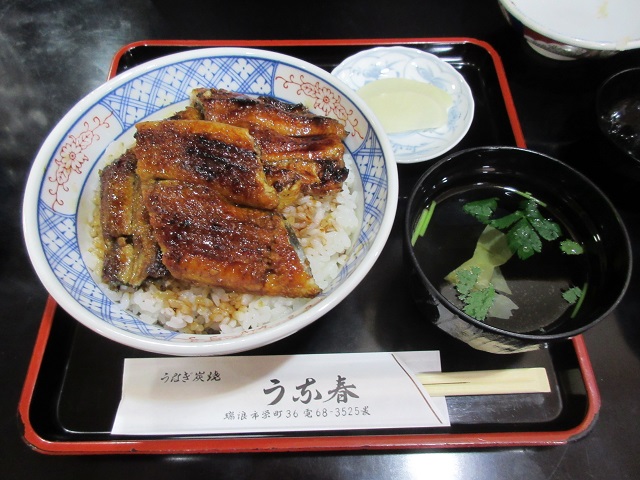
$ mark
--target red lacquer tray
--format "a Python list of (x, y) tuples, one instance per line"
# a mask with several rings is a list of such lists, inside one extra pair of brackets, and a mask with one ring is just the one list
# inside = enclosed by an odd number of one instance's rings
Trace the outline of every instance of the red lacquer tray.
[[(381, 257), (364, 281), (342, 303), (317, 322), (290, 337), (250, 354), (289, 354), (417, 350), (440, 350), (443, 371), (457, 371), (525, 367), (545, 367), (551, 383), (551, 393), (447, 397), (451, 423), (450, 428), (319, 432), (264, 435), (165, 437), (116, 437), (109, 432), (120, 400), (123, 359), (152, 355), (119, 345), (90, 331), (49, 300), (42, 319), (19, 406), (24, 440), (39, 452), (51, 454), (184, 453), (208, 453), (390, 449), (438, 449), (494, 447), (547, 446), (563, 444), (587, 434), (600, 409), (600, 397), (583, 337), (551, 345), (538, 351), (514, 355), (495, 355), (476, 351), (436, 330), (418, 311), (401, 281), (406, 274), (402, 259), (401, 224), (407, 197), (417, 179), (429, 163), (399, 166), (400, 195), (397, 221)], [(406, 45), (433, 53), (451, 64), (464, 76), (473, 91), (476, 107), (473, 125), (457, 149), (486, 145), (526, 146), (499, 54), (488, 44), (471, 38), (405, 39), (383, 39), (292, 41), (146, 41), (125, 46), (114, 56), (110, 76), (154, 58), (186, 49), (219, 46), (243, 46), (273, 50), (304, 59), (329, 71), (346, 57), (362, 49), (387, 45)]]

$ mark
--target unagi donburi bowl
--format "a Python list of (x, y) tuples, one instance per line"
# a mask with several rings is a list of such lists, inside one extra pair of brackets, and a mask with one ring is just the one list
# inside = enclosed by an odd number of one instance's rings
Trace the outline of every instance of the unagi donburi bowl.
[[(408, 201), (404, 229), (404, 251), (411, 277), (412, 293), (426, 320), (434, 323), (436, 327), (476, 349), (494, 353), (517, 353), (542, 348), (547, 343), (571, 338), (594, 326), (613, 310), (626, 292), (630, 280), (632, 259), (630, 243), (625, 226), (613, 205), (595, 184), (569, 165), (541, 153), (513, 147), (480, 147), (455, 153), (439, 161), (427, 170), (417, 182)], [(562, 233), (557, 240), (542, 242), (541, 251), (524, 260), (513, 253), (504, 264), (494, 260), (511, 291), (508, 296), (517, 306), (512, 315), (495, 318), (490, 315), (481, 320), (463, 311), (465, 306), (447, 276), (475, 255), (478, 240), (486, 227), (462, 209), (468, 202), (495, 197), (504, 208), (496, 218), (515, 212), (513, 207), (527, 200), (521, 193), (536, 197), (541, 215), (560, 225)], [(415, 235), (417, 224), (422, 213), (433, 201), (435, 208), (423, 236)], [(581, 255), (567, 255), (559, 246), (562, 239), (573, 239), (585, 249)], [(584, 297), (573, 305), (561, 295), (575, 286), (582, 290)], [(498, 277), (491, 281), (497, 285)]]
[[(127, 71), (107, 82), (81, 100), (56, 126), (45, 141), (35, 160), (27, 183), (24, 201), (23, 228), (29, 255), (40, 280), (60, 306), (86, 327), (114, 341), (141, 350), (172, 355), (216, 355), (245, 351), (271, 343), (290, 335), (320, 318), (346, 297), (364, 277), (377, 259), (389, 235), (396, 210), (398, 184), (396, 166), (388, 140), (367, 106), (339, 81), (320, 68), (292, 57), (262, 50), (242, 48), (212, 48), (188, 51), (160, 58)], [(187, 106), (191, 91), (196, 87), (221, 88), (249, 95), (268, 95), (291, 103), (301, 103), (317, 114), (333, 117), (344, 123), (349, 134), (344, 143), (353, 163), (350, 170), (354, 175), (353, 190), (359, 195), (356, 211), (361, 224), (353, 239), (346, 262), (335, 279), (316, 297), (297, 310), (268, 324), (242, 333), (224, 334), (185, 334), (147, 323), (112, 301), (110, 293), (91, 266), (94, 261), (90, 238), (91, 213), (95, 208), (94, 201), (99, 182), (99, 172), (113, 157), (113, 152), (131, 144), (137, 122), (165, 118)]]

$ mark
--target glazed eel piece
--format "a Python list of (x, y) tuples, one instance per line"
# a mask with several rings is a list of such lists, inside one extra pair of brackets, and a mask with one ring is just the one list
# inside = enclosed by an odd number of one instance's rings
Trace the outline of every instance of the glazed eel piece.
[(226, 200), (211, 187), (170, 180), (147, 182), (143, 188), (145, 203), (149, 211), (150, 222), (162, 251), (163, 262), (173, 277), (185, 281), (220, 287), (238, 292), (291, 297), (312, 297), (321, 292), (311, 275), (308, 265), (301, 255), (295, 237), (290, 231), (281, 215), (275, 212), (235, 205)]
[(148, 278), (162, 278), (168, 273), (161, 261), (160, 250), (149, 225), (148, 216), (142, 197), (140, 178), (136, 174), (136, 157), (130, 150), (102, 170), (100, 186), (100, 225), (105, 248), (102, 272), (103, 281), (114, 287), (122, 285), (138, 286)]
[(304, 105), (286, 103), (271, 97), (252, 97), (220, 89), (201, 89), (192, 91), (192, 104), (187, 110), (189, 115), (193, 115), (193, 108), (200, 110), (203, 119), (247, 127), (259, 146), (267, 180), (280, 194), (280, 207), (290, 203), (301, 194), (325, 194), (340, 189), (348, 174), (344, 161), (345, 148), (342, 142), (347, 133), (341, 123), (334, 119), (313, 114)]
[(138, 161), (137, 172), (143, 182), (165, 179), (178, 180), (213, 187), (225, 198), (234, 203), (258, 208), (273, 209), (277, 207), (279, 200), (276, 190), (267, 182), (260, 156), (258, 147), (247, 129), (217, 122), (200, 120), (165, 120), (142, 122), (136, 125), (136, 144), (134, 151)]
[(221, 89), (212, 89), (199, 88), (192, 91), (192, 104), (201, 111), (204, 119), (246, 127), (257, 125), (274, 130), (280, 134), (295, 136), (324, 135), (336, 135), (342, 140), (347, 134), (344, 125), (332, 118), (314, 114), (301, 104), (295, 104), (284, 102), (272, 97), (261, 96), (256, 98), (246, 95)]
[(263, 166), (268, 183), (274, 187), (280, 196), (280, 207), (290, 203), (300, 195), (321, 195), (340, 190), (349, 173), (344, 162), (345, 147), (338, 135), (318, 135), (299, 137), (280, 134), (274, 130), (258, 126), (252, 125), (249, 130), (260, 149)]

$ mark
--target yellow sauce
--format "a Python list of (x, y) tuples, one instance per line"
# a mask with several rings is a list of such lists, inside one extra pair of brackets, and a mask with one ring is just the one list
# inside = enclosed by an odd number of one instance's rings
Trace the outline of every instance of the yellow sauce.
[(373, 111), (387, 133), (397, 133), (415, 130), (421, 130), (441, 127), (447, 123), (448, 110), (453, 102), (451, 95), (447, 92), (426, 82), (399, 78), (388, 78), (374, 81), (367, 84), (360, 88), (357, 93)]

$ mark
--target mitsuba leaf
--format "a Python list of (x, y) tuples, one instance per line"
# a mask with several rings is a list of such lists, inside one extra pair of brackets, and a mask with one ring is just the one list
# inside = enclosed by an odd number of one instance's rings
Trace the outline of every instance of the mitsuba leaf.
[(542, 248), (542, 243), (540, 237), (531, 226), (527, 219), (523, 218), (511, 228), (507, 234), (507, 240), (511, 249), (517, 254), (519, 258), (524, 260), (530, 257), (535, 253), (539, 253)]
[(539, 210), (535, 201), (533, 200), (529, 200), (525, 202), (524, 209), (525, 215), (534, 229), (544, 239), (548, 241), (552, 241), (559, 238), (562, 233), (560, 226), (556, 223), (545, 218)]
[(575, 304), (579, 299), (582, 295), (582, 290), (578, 287), (572, 287), (562, 293), (563, 298), (570, 304)]
[(495, 228), (501, 230), (507, 229), (516, 222), (523, 218), (521, 211), (516, 211), (516, 212), (506, 215), (500, 218), (496, 219), (490, 221), (490, 225)]
[(473, 267), (470, 269), (461, 269), (455, 272), (458, 280), (458, 281), (455, 285), (457, 291), (460, 297), (463, 301), (469, 294), (472, 290), (476, 284), (481, 271), (479, 267)]
[(482, 270), (478, 267), (472, 267), (469, 269), (461, 269), (456, 271), (458, 281), (455, 285), (458, 294), (458, 298), (464, 303), (463, 310), (465, 313), (481, 321), (485, 320), (489, 310), (493, 305), (496, 294), (494, 287), (490, 284), (485, 288), (478, 288), (477, 283), (478, 278)]
[(485, 224), (489, 223), (490, 219), (497, 207), (497, 198), (493, 197), (491, 198), (469, 202), (463, 205), (463, 209), (467, 214), (471, 215), (481, 222)]
[(465, 313), (477, 319), (482, 321), (486, 319), (488, 312), (493, 305), (496, 294), (495, 290), (491, 284), (489, 287), (479, 290), (472, 290), (467, 296), (465, 300), (466, 306), (462, 309)]
[(578, 243), (572, 240), (563, 240), (560, 244), (561, 251), (568, 255), (579, 255), (584, 253), (584, 248)]

